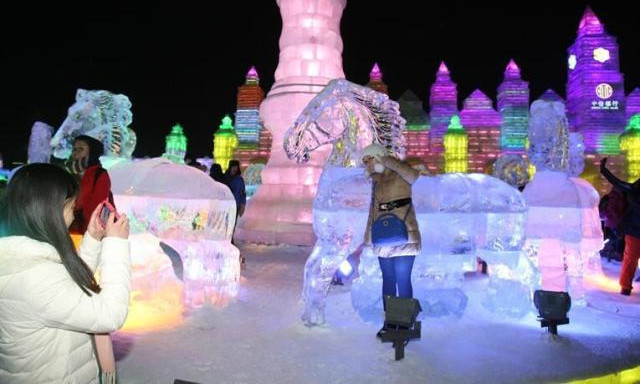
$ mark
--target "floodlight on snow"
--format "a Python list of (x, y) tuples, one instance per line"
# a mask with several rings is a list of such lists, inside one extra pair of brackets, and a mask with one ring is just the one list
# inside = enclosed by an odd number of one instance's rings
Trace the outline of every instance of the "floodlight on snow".
[(404, 348), (411, 339), (419, 339), (421, 336), (421, 322), (416, 320), (419, 313), (422, 309), (418, 300), (411, 298), (400, 298), (386, 294), (383, 298), (385, 309), (385, 325), (380, 335), (382, 342), (392, 342), (395, 349), (395, 361), (404, 358)]
[(534, 303), (539, 312), (538, 321), (541, 321), (541, 327), (548, 327), (548, 331), (557, 336), (557, 325), (569, 324), (569, 320), (567, 314), (571, 307), (571, 298), (567, 292), (556, 292), (552, 291), (536, 290), (534, 293)]

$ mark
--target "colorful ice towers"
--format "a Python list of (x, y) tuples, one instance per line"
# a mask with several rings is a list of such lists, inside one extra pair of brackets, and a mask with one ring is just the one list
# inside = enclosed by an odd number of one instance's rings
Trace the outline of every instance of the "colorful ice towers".
[(500, 136), (500, 142), (503, 153), (509, 153), (524, 154), (528, 128), (529, 102), (530, 97), (528, 83), (521, 78), (520, 69), (512, 59), (508, 64), (505, 71), (503, 81), (498, 88), (497, 102), (498, 110), (502, 118), (502, 122)]
[(369, 77), (370, 78), (369, 82), (366, 86), (376, 91), (386, 94), (388, 94), (388, 88), (386, 84), (382, 80), (383, 75), (377, 63), (375, 63), (371, 70)]
[[(475, 90), (464, 102), (464, 107), (460, 114), (460, 119), (468, 138), (468, 172), (489, 173), (494, 162), (501, 153), (501, 130), (502, 118), (500, 114), (494, 109), (492, 100), (479, 90)], [(452, 130), (451, 124), (448, 129), (447, 134)], [(445, 164), (448, 162), (445, 158)]]
[(464, 173), (468, 172), (468, 136), (460, 122), (460, 119), (456, 114), (450, 118), (450, 124), (446, 132), (443, 137), (444, 155), (444, 173), (455, 173), (457, 172)]
[(571, 131), (583, 133), (586, 153), (593, 153), (610, 155), (619, 153), (619, 147), (618, 136), (624, 131), (625, 123), (625, 101), (623, 76), (619, 69), (618, 47), (615, 38), (607, 34), (603, 25), (588, 6), (579, 24), (577, 39), (568, 50), (568, 64), (567, 105), (570, 127)]
[(227, 114), (222, 120), (222, 123), (214, 135), (214, 150), (213, 155), (216, 163), (220, 164), (224, 172), (228, 167), (229, 161), (233, 159), (234, 151), (238, 144), (238, 139), (230, 118)]
[(174, 163), (181, 164), (185, 164), (185, 159), (187, 148), (187, 139), (183, 131), (183, 127), (179, 124), (177, 124), (172, 127), (170, 134), (166, 136), (166, 141), (165, 152), (162, 157), (166, 158)]
[(287, 158), (282, 145), (284, 134), (311, 99), (323, 89), (330, 80), (344, 77), (342, 66), (342, 40), (340, 34), (340, 20), (347, 0), (278, 0), (282, 21), (282, 31), (279, 42), (280, 50), (279, 60), (275, 75), (275, 82), (260, 107), (260, 113), (265, 126), (271, 131), (273, 142), (268, 162), (261, 175), (263, 184), (248, 203), (245, 214), (239, 222), (235, 233), (237, 239), (253, 242), (309, 245), (316, 242), (312, 227), (312, 205), (320, 175), (331, 148), (330, 146), (315, 151), (310, 161), (305, 164), (297, 164)]
[(448, 128), (452, 116), (458, 114), (457, 101), (457, 85), (451, 80), (449, 71), (444, 62), (441, 62), (436, 75), (435, 83), (432, 85), (430, 95), (430, 122), (431, 126), (430, 133), (430, 152), (437, 164), (437, 168), (440, 168), (441, 156), (439, 156), (443, 151), (443, 137)]
[(260, 105), (264, 98), (264, 92), (259, 84), (259, 77), (255, 68), (251, 67), (246, 76), (245, 83), (238, 88), (237, 101), (237, 109), (235, 115), (235, 128), (238, 139), (238, 146), (235, 151), (234, 158), (240, 161), (242, 170), (252, 163), (259, 163), (266, 164), (269, 157), (271, 146), (271, 135), (268, 130), (264, 128), (260, 116), (259, 109)]
[(401, 115), (406, 121), (405, 130), (403, 133), (405, 137), (406, 147), (406, 159), (411, 165), (420, 164), (425, 166), (429, 165), (426, 159), (429, 154), (429, 130), (430, 128), (428, 116), (423, 107), (422, 102), (412, 90), (408, 90), (398, 99)]
[(624, 133), (620, 137), (620, 149), (626, 157), (627, 165), (626, 169), (629, 182), (634, 182), (640, 178), (640, 114), (636, 114), (630, 118), (629, 124), (627, 126)]

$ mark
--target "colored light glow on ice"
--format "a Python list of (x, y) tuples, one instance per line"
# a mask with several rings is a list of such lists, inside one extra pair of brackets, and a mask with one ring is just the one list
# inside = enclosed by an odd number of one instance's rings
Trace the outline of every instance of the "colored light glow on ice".
[(451, 80), (448, 68), (443, 61), (441, 62), (436, 77), (435, 81), (431, 88), (429, 104), (431, 108), (430, 115), (431, 130), (429, 134), (430, 140), (431, 152), (435, 154), (443, 153), (443, 137), (447, 130), (452, 116), (458, 114), (457, 103), (457, 88), (455, 83)]
[(172, 129), (171, 133), (166, 137), (166, 147), (165, 152), (162, 156), (168, 159), (175, 163), (184, 163), (184, 159), (186, 154), (187, 148), (187, 139), (183, 132), (183, 128), (180, 124), (176, 124)]
[(444, 136), (445, 162), (445, 173), (452, 173), (457, 172), (466, 173), (468, 169), (468, 139), (467, 134), (460, 122), (460, 118), (456, 115), (452, 116), (450, 124), (447, 131)]
[(504, 79), (498, 88), (497, 106), (502, 120), (500, 128), (500, 145), (502, 150), (517, 153), (523, 153), (525, 149), (525, 141), (527, 137), (529, 113), (529, 91), (528, 82), (524, 81), (521, 77), (519, 68), (514, 60), (510, 60), (504, 73)]
[(620, 289), (620, 286), (617, 278), (609, 277), (603, 274), (593, 275), (585, 274), (584, 278), (587, 283), (597, 289), (613, 293), (618, 293)]
[(599, 153), (615, 155), (620, 153), (620, 138), (618, 134), (612, 133), (602, 134), (597, 143), (598, 147), (602, 148)]
[(233, 157), (235, 149), (238, 143), (238, 140), (230, 117), (227, 114), (222, 120), (222, 124), (220, 125), (218, 130), (214, 135), (214, 156), (216, 163), (220, 164), (223, 170), (226, 171), (229, 162)]
[(640, 114), (633, 115), (628, 124), (624, 133), (620, 137), (620, 149), (625, 155), (627, 162), (627, 175), (629, 182), (634, 182), (640, 178)]
[(567, 384), (631, 384), (640, 382), (640, 366), (634, 368), (602, 376), (568, 382)]
[(127, 319), (120, 331), (127, 332), (144, 332), (161, 330), (174, 328), (182, 323), (184, 310), (183, 303), (183, 288), (181, 283), (168, 283), (161, 288), (155, 291), (135, 290), (131, 291), (131, 299)]

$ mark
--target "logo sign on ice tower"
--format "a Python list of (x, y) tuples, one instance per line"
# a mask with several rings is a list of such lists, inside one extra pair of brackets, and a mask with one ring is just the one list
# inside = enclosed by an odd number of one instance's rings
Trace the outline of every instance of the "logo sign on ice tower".
[(602, 83), (597, 85), (596, 90), (596, 95), (601, 99), (609, 99), (613, 94), (613, 89), (611, 85), (606, 83)]
[(601, 100), (593, 100), (591, 103), (591, 110), (619, 110), (619, 101), (615, 100), (609, 100), (613, 95), (613, 88), (610, 84), (606, 83), (601, 83), (596, 86), (595, 90), (596, 96)]

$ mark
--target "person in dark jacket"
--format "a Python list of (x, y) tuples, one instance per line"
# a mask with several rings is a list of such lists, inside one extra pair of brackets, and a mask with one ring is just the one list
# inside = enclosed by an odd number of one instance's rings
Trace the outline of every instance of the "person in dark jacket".
[(237, 211), (237, 218), (242, 217), (244, 213), (246, 202), (246, 195), (245, 184), (240, 171), (240, 165), (239, 161), (235, 160), (230, 160), (225, 176), (228, 185), (232, 192), (236, 201)]
[(217, 163), (212, 164), (212, 165), (209, 173), (211, 178), (212, 178), (216, 181), (226, 185), (226, 179), (224, 173), (223, 173), (221, 165)]
[(621, 234), (618, 227), (623, 216), (626, 210), (626, 197), (624, 193), (613, 186), (610, 191), (601, 199), (599, 206), (600, 217), (603, 224), (603, 231), (607, 240), (605, 247), (601, 250), (600, 254), (606, 257), (609, 261), (612, 259), (622, 261), (624, 249), (624, 234)]
[(625, 245), (623, 257), (623, 263), (619, 282), (621, 287), (621, 294), (626, 295), (630, 295), (632, 288), (633, 278), (637, 269), (640, 256), (640, 180), (633, 183), (624, 182), (611, 173), (606, 167), (607, 158), (603, 158), (600, 167), (601, 174), (611, 183), (613, 187), (626, 196), (627, 201), (624, 213), (618, 224), (618, 230), (624, 234), (625, 238)]
[[(225, 176), (227, 186), (229, 187), (236, 201), (236, 220), (234, 224), (234, 233), (239, 218), (243, 216), (246, 204), (246, 192), (244, 180), (241, 174), (239, 161), (235, 160), (230, 160)], [(240, 258), (241, 267), (245, 267), (245, 258), (241, 255)], [(232, 234), (232, 244), (235, 244)]]
[(99, 159), (104, 154), (104, 148), (102, 142), (90, 136), (82, 135), (75, 138), (71, 156), (67, 165), (70, 171), (78, 179), (80, 186), (80, 191), (76, 201), (75, 211), (76, 217), (72, 230), (74, 233), (85, 234), (92, 213), (97, 206), (106, 200), (111, 200), (111, 181), (107, 172), (102, 166)]

